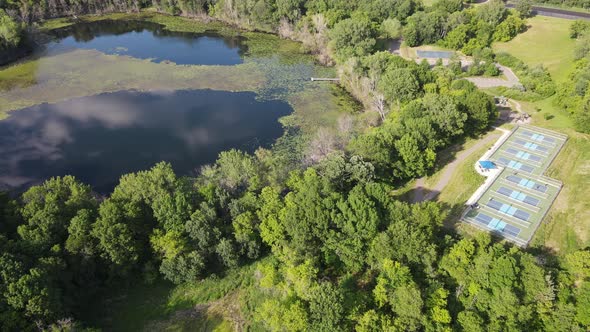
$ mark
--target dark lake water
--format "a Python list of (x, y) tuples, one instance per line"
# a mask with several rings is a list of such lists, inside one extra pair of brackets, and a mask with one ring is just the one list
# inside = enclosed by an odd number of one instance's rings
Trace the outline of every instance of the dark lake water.
[(292, 109), (287, 103), (280, 101), (256, 101), (254, 93), (201, 90), (145, 92), (125, 91), (75, 99), (55, 104), (45, 104), (10, 113), (9, 119), (0, 121), (0, 188), (20, 190), (54, 176), (70, 174), (93, 186), (95, 190), (105, 193), (113, 188), (122, 174), (147, 169), (162, 160), (169, 161), (179, 174), (190, 174), (202, 165), (215, 161), (219, 152), (233, 148), (251, 152), (260, 146), (268, 146), (284, 132), (277, 119), (290, 113)]
[(212, 33), (197, 34), (193, 33), (172, 32), (164, 29), (161, 25), (149, 22), (131, 21), (115, 21), (106, 20), (94, 22), (78, 24), (55, 31), (56, 41), (48, 45), (49, 51), (58, 51), (71, 48), (88, 49), (94, 49), (104, 53), (111, 54), (125, 55), (145, 59), (151, 59), (156, 62), (169, 61), (179, 64), (204, 65), (235, 65), (243, 62), (242, 54), (246, 51), (242, 37), (227, 37)]

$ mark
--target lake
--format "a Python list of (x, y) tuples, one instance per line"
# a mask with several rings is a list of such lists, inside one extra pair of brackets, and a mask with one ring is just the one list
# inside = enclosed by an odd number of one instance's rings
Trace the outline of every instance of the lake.
[[(0, 67), (0, 190), (21, 191), (52, 176), (73, 175), (102, 193), (108, 193), (116, 184), (121, 175), (147, 169), (162, 160), (170, 162), (179, 175), (193, 175), (201, 166), (214, 162), (220, 152), (233, 148), (251, 152), (260, 146), (269, 147), (285, 132), (282, 124), (296, 129), (297, 136), (312, 137), (319, 128), (337, 130), (338, 118), (355, 111), (352, 99), (329, 83), (310, 82), (309, 77), (329, 77), (336, 74), (333, 69), (316, 65), (313, 56), (302, 53), (300, 44), (271, 35), (251, 32), (241, 32), (227, 28), (212, 30), (197, 21), (182, 20), (189, 28), (192, 23), (203, 33), (170, 32), (154, 22), (114, 20), (78, 24), (49, 32), (54, 38), (34, 55), (10, 66)], [(304, 145), (296, 144), (301, 149), (290, 154), (293, 163), (302, 158)]]
[(108, 54), (125, 55), (143, 59), (150, 59), (155, 62), (169, 61), (180, 65), (235, 65), (243, 62), (242, 54), (248, 50), (243, 43), (243, 38), (223, 36), (215, 33), (204, 33), (198, 34), (167, 31), (162, 25), (150, 22), (101, 20), (96, 22), (82, 23), (56, 30), (51, 33), (57, 38), (46, 46), (49, 54), (73, 48), (82, 49), (93, 49)]
[(179, 174), (194, 174), (201, 165), (214, 162), (219, 152), (233, 148), (251, 152), (260, 146), (268, 147), (283, 131), (278, 119), (290, 113), (292, 108), (283, 101), (257, 101), (253, 92), (231, 92), (204, 90), (182, 90), (153, 92), (124, 91), (74, 99), (56, 104), (44, 104), (13, 112), (9, 118), (0, 122), (0, 187), (20, 190), (54, 176), (72, 174), (99, 192), (106, 193), (113, 189), (122, 174), (147, 169), (162, 160), (168, 161)]

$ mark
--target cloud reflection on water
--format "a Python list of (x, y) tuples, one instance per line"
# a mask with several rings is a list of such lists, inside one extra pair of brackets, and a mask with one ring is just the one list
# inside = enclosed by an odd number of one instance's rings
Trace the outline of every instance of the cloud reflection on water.
[(22, 189), (52, 176), (72, 174), (103, 192), (109, 191), (122, 174), (147, 168), (161, 160), (170, 161), (178, 172), (186, 174), (201, 165), (214, 161), (219, 152), (234, 147), (252, 151), (253, 147), (246, 144), (255, 140), (266, 146), (282, 134), (282, 129), (277, 120), (292, 111), (286, 103), (277, 101), (257, 102), (253, 93), (238, 93), (202, 90), (190, 91), (161, 91), (150, 93), (126, 91), (75, 99), (52, 105), (45, 104), (14, 112), (8, 119), (0, 122), (0, 188)]

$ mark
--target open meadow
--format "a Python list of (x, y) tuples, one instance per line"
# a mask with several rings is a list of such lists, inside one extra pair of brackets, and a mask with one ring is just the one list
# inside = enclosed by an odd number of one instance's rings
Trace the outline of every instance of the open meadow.
[(569, 37), (569, 28), (572, 22), (571, 20), (541, 16), (536, 16), (527, 20), (527, 31), (517, 36), (509, 42), (497, 42), (492, 45), (495, 52), (506, 52), (520, 59), (532, 67), (540, 64), (547, 68), (550, 73), (555, 80), (559, 81), (567, 78), (568, 73), (572, 69), (574, 60), (573, 53), (575, 41)]

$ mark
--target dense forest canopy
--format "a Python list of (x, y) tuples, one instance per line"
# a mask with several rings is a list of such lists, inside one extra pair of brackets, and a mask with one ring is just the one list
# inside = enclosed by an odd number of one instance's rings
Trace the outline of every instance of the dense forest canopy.
[(68, 176), (49, 180), (28, 190), (17, 203), (5, 195), (1, 196), (2, 237), (0, 322), (4, 331), (32, 329), (31, 322), (44, 325), (68, 317), (76, 317), (80, 305), (113, 285), (139, 279), (149, 283), (161, 277), (176, 283), (190, 281), (271, 255), (272, 259), (258, 265), (259, 280), (252, 290), (262, 294), (262, 302), (251, 314), (253, 321), (270, 330), (307, 331), (455, 330), (582, 331), (589, 327), (588, 315), (590, 303), (590, 251), (580, 251), (567, 255), (561, 263), (543, 262), (529, 253), (494, 242), (486, 232), (473, 239), (461, 239), (445, 234), (442, 224), (444, 213), (436, 203), (408, 204), (391, 199), (389, 185), (377, 181), (372, 165), (359, 157), (334, 154), (313, 168), (292, 172), (285, 182), (270, 184), (268, 164), (261, 154), (255, 157), (233, 150), (221, 154), (219, 160), (196, 179), (176, 177), (169, 164), (161, 163), (150, 170), (124, 176), (109, 199), (98, 200), (87, 186)]
[[(530, 68), (508, 55), (494, 55), (489, 48), (492, 42), (509, 40), (524, 29), (525, 11), (508, 11), (500, 0), (464, 10), (461, 0), (441, 0), (429, 8), (415, 0), (260, 0), (48, 1), (44, 0), (0, 1), (0, 49), (18, 46), (21, 25), (57, 16), (139, 10), (149, 6), (170, 14), (192, 16), (208, 15), (245, 28), (274, 32), (301, 41), (304, 48), (327, 63), (336, 63), (342, 85), (375, 114), (374, 125), (342, 142), (325, 134), (307, 138), (310, 143), (295, 164), (291, 149), (259, 149), (253, 156), (236, 150), (222, 152), (214, 164), (203, 168), (197, 177), (177, 176), (168, 163), (159, 163), (151, 169), (122, 176), (115, 190), (107, 197), (98, 197), (90, 187), (69, 176), (52, 178), (16, 197), (0, 194), (0, 331), (59, 330), (93, 328), (79, 319), (83, 305), (108, 290), (139, 282), (152, 283), (162, 278), (177, 285), (256, 263), (256, 280), (247, 291), (256, 295), (259, 303), (243, 313), (250, 325), (273, 331), (582, 331), (590, 329), (590, 250), (581, 250), (558, 258), (550, 254), (528, 252), (497, 241), (485, 232), (465, 239), (443, 227), (447, 209), (436, 203), (407, 204), (394, 198), (395, 185), (430, 172), (441, 151), (464, 137), (478, 135), (490, 128), (497, 116), (493, 99), (462, 78), (461, 64), (456, 62), (447, 67), (418, 63), (378, 50), (379, 39), (403, 37), (409, 45), (436, 43), (475, 56), (474, 74), (497, 74), (493, 61), (511, 64), (521, 77), (527, 98), (551, 97), (557, 89), (544, 68)], [(560, 87), (559, 96), (578, 94), (577, 103), (586, 105), (588, 46), (582, 43), (575, 87)], [(586, 26), (578, 26), (574, 36), (584, 42)]]

